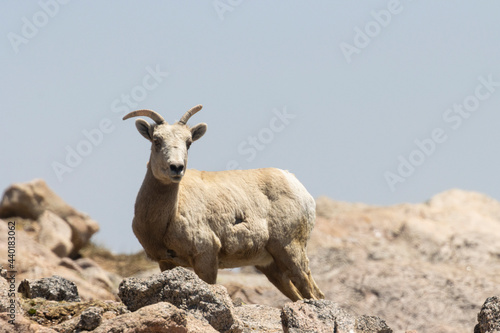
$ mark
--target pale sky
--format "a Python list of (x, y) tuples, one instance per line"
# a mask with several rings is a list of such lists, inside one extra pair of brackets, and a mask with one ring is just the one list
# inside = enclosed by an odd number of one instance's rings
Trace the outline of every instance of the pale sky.
[(435, 194), (453, 188), (482, 192), (500, 201), (498, 142), (500, 138), (500, 26), (498, 1), (290, 1), (90, 1), (44, 0), (0, 2), (1, 54), (0, 96), (2, 103), (0, 154), (0, 188), (41, 177), (67, 202), (97, 220), (102, 228), (93, 240), (117, 252), (134, 252), (141, 248), (131, 229), (135, 198), (144, 176), (150, 145), (136, 130), (133, 120), (121, 121), (126, 112), (144, 108), (156, 110), (169, 122), (179, 119), (186, 110), (199, 103), (205, 108), (190, 119), (190, 124), (208, 123), (208, 133), (191, 147), (188, 168), (214, 170), (277, 167), (293, 172), (314, 197), (325, 195), (335, 200), (383, 205), (425, 201)]

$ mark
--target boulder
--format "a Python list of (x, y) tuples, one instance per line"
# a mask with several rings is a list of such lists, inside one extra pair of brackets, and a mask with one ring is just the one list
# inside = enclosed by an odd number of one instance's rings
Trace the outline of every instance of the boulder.
[(71, 239), (73, 246), (70, 256), (75, 256), (81, 248), (87, 244), (91, 236), (100, 229), (98, 224), (88, 216), (76, 210), (68, 204), (48, 187), (44, 180), (40, 179), (36, 179), (26, 183), (20, 183), (12, 185), (6, 190), (0, 203), (0, 218), (20, 217), (34, 220), (38, 220), (47, 210), (52, 212), (67, 222), (71, 229), (72, 234)]
[(486, 299), (477, 317), (478, 323), (474, 329), (474, 333), (493, 333), (500, 332), (500, 296), (494, 296)]
[(325, 300), (320, 301), (312, 300), (303, 300), (292, 303), (287, 303), (283, 308), (281, 315), (283, 329), (285, 333), (313, 332), (330, 332), (347, 333), (354, 330), (355, 326), (355, 317), (349, 314), (333, 302)]
[(25, 298), (35, 298), (39, 297), (48, 300), (74, 302), (79, 302), (80, 298), (77, 287), (73, 282), (59, 276), (53, 276), (49, 278), (43, 278), (36, 280), (23, 280), (20, 284), (18, 290)]
[(186, 332), (191, 333), (204, 332), (209, 333), (217, 331), (205, 321), (195, 318), (192, 314), (180, 309), (169, 303), (164, 302), (160, 302), (155, 304), (144, 307), (132, 313), (127, 313), (105, 321), (97, 328), (92, 332), (97, 333), (120, 332), (148, 333), (151, 332)]
[(135, 311), (145, 306), (162, 302), (168, 302), (183, 310), (187, 311), (199, 319), (207, 321), (212, 327), (219, 331), (228, 332), (239, 332), (239, 323), (237, 318), (234, 313), (234, 307), (225, 287), (218, 285), (210, 285), (201, 280), (195, 273), (186, 269), (179, 267), (145, 278), (128, 278), (123, 280), (119, 287), (119, 291), (118, 295), (122, 301), (130, 311)]
[(356, 332), (371, 333), (391, 333), (394, 331), (388, 327), (385, 321), (375, 316), (371, 316), (363, 315), (356, 318)]
[[(87, 300), (117, 300), (116, 295), (111, 292), (108, 288), (104, 288), (93, 280), (86, 280), (82, 269), (71, 258), (60, 258), (46, 247), (36, 241), (25, 232), (18, 229), (16, 235), (15, 270), (17, 271), (16, 278), (16, 286), (24, 279), (30, 279), (30, 280), (57, 275), (72, 281), (77, 285), (79, 293), (82, 299)], [(7, 249), (8, 227), (6, 221), (0, 219), (0, 249)], [(8, 260), (7, 251), (0, 251), (0, 265), (8, 267)], [(119, 283), (113, 278), (113, 284), (116, 290)]]
[(72, 270), (77, 272), (78, 274), (83, 275), (83, 269), (73, 260), (67, 257), (63, 258), (62, 257), (60, 261), (59, 262), (59, 266)]
[(58, 256), (62, 258), (69, 256), (73, 249), (72, 236), (72, 232), (71, 228), (66, 221), (47, 209), (38, 219), (40, 229), (37, 236), (37, 239), (39, 243), (47, 247)]
[(284, 305), (281, 315), (283, 329), (285, 333), (325, 333), (329, 332), (346, 333), (356, 332), (357, 333), (393, 333), (392, 329), (389, 328), (384, 321), (379, 318), (375, 317), (362, 316), (358, 318), (339, 307), (336, 303), (326, 300), (304, 300), (291, 303)]
[(112, 290), (116, 289), (121, 281), (121, 278), (116, 284), (112, 280), (112, 273), (106, 271), (97, 264), (96, 262), (89, 258), (80, 258), (74, 261), (79, 267), (81, 269), (81, 273), (85, 278), (86, 280), (98, 285), (108, 290)]
[(91, 219), (86, 215), (80, 213), (80, 214), (68, 216), (66, 219), (72, 230), (72, 241), (74, 248), (70, 256), (75, 257), (80, 249), (87, 245), (92, 235), (96, 233), (99, 229), (97, 222)]
[(16, 216), (36, 220), (42, 215), (44, 211), (49, 210), (64, 219), (70, 216), (81, 214), (70, 206), (61, 198), (50, 189), (43, 179), (35, 179), (29, 182), (13, 184), (5, 190), (3, 197), (0, 203), (0, 217), (9, 217)]
[(235, 314), (240, 320), (245, 331), (246, 332), (248, 330), (253, 333), (278, 332), (282, 332), (282, 327), (280, 317), (280, 309), (274, 307), (263, 305), (255, 304), (243, 305), (244, 304), (235, 307)]
[(89, 331), (93, 330), (98, 327), (101, 323), (102, 321), (102, 317), (103, 309), (99, 307), (89, 307), (81, 313), (79, 322), (77, 327), (81, 330), (85, 330)]

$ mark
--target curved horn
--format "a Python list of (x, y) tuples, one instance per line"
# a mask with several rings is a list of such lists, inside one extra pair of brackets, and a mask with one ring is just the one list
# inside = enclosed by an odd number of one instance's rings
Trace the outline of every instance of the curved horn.
[(154, 111), (145, 109), (141, 110), (133, 111), (123, 117), (123, 120), (138, 116), (145, 116), (150, 118), (156, 122), (157, 124), (161, 124), (165, 123), (165, 121), (163, 117), (159, 114)]
[(198, 105), (197, 105), (192, 108), (185, 113), (178, 122), (185, 125), (189, 119), (189, 118), (202, 109), (202, 105), (200, 104)]

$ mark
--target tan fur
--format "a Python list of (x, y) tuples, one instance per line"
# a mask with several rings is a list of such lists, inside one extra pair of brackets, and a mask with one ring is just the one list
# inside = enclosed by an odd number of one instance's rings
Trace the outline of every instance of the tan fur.
[[(152, 151), (145, 178), (137, 197), (133, 225), (133, 231), (149, 257), (158, 262), (162, 271), (176, 266), (193, 267), (197, 275), (208, 283), (216, 283), (217, 269), (253, 265), (263, 272), (276, 287), (293, 301), (305, 298), (319, 299), (324, 297), (311, 276), (306, 255), (306, 245), (315, 220), (315, 201), (298, 180), (289, 172), (273, 168), (211, 172), (185, 169), (187, 161), (187, 146), (181, 146), (202, 136), (207, 125), (201, 124), (191, 128), (181, 123), (170, 125), (166, 124), (151, 125), (140, 133), (152, 141)], [(170, 168), (171, 163), (176, 165), (175, 169)], [(160, 148), (158, 139), (162, 140)]]

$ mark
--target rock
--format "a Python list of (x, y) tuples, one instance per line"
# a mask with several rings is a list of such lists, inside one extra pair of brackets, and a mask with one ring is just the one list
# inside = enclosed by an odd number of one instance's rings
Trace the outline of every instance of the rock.
[(35, 298), (39, 297), (48, 300), (58, 301), (79, 302), (80, 298), (76, 285), (72, 282), (59, 276), (53, 276), (49, 278), (43, 278), (36, 280), (23, 280), (20, 284), (18, 290), (25, 298)]
[[(15, 256), (15, 260), (14, 265), (19, 274), (29, 272), (33, 272), (35, 276), (37, 269), (46, 273), (45, 268), (52, 270), (57, 265), (60, 260), (60, 258), (47, 248), (34, 240), (21, 230), (16, 229)], [(0, 244), (1, 248), (7, 248), (8, 238), (7, 234), (8, 230), (7, 222), (3, 220), (0, 220)], [(7, 251), (0, 251), (0, 263), (7, 264), (8, 260)]]
[[(384, 319), (394, 331), (401, 332), (412, 329), (421, 332), (460, 333), (470, 332), (478, 312), (478, 308), (488, 296), (497, 294), (500, 283), (500, 274), (492, 274), (500, 269), (500, 203), (482, 194), (458, 190), (451, 190), (436, 195), (424, 203), (378, 206), (334, 201), (326, 198), (318, 198), (316, 224), (308, 244), (311, 271), (327, 299), (332, 299), (354, 313), (367, 313)], [(259, 298), (260, 303), (278, 306), (277, 302), (269, 303)]]
[(73, 251), (72, 232), (71, 228), (66, 221), (62, 219), (50, 211), (46, 210), (38, 219), (40, 230), (37, 235), (37, 239), (39, 243), (47, 247), (59, 257), (66, 257)]
[(83, 269), (73, 260), (69, 258), (65, 257), (66, 258), (62, 258), (59, 263), (59, 266), (67, 268), (71, 270), (73, 270), (83, 275)]
[(6, 280), (4, 277), (0, 277), (0, 313), (5, 312), (14, 316), (17, 313), (19, 313), (21, 308), (19, 298), (15, 288), (15, 277), (13, 280), (9, 280), (11, 275), (8, 275)]
[(386, 325), (384, 321), (376, 317), (362, 316), (357, 318), (340, 307), (334, 302), (326, 300), (304, 300), (291, 303), (284, 305), (281, 315), (283, 329), (285, 333), (327, 332), (348, 333), (354, 332), (359, 333), (392, 333), (393, 331)]
[(65, 201), (52, 191), (42, 179), (36, 179), (30, 182), (11, 185), (4, 193), (0, 206), (0, 218), (19, 217), (38, 220), (42, 215), (47, 210), (52, 212), (67, 222), (71, 229), (72, 233), (71, 241), (73, 246), (70, 256), (75, 256), (81, 248), (87, 244), (91, 236), (100, 229), (98, 224), (86, 215), (76, 210), (65, 202)]
[(245, 331), (248, 330), (253, 333), (278, 332), (282, 332), (282, 327), (280, 317), (280, 310), (277, 308), (269, 306), (254, 304), (249, 305), (241, 305), (235, 307), (235, 314), (240, 320)]
[(14, 184), (5, 190), (4, 195), (0, 204), (0, 218), (17, 216), (36, 220), (42, 215), (45, 210), (49, 210), (64, 219), (71, 216), (80, 214), (75, 209), (68, 205), (65, 201), (52, 191), (42, 179), (35, 179), (29, 182)]
[(281, 315), (283, 329), (285, 333), (313, 332), (329, 332), (348, 333), (355, 330), (355, 317), (349, 314), (332, 301), (324, 300), (303, 300), (292, 303), (287, 303), (283, 308)]
[(387, 325), (385, 321), (379, 318), (374, 316), (370, 316), (362, 315), (356, 319), (356, 332), (375, 333), (392, 333), (393, 331)]
[[(316, 224), (308, 244), (311, 271), (327, 299), (333, 299), (344, 308), (333, 308), (324, 301), (303, 301), (286, 305), (283, 310), (288, 332), (299, 332), (304, 325), (304, 331), (342, 331), (348, 328), (355, 332), (390, 332), (382, 317), (397, 332), (466, 333), (477, 322), (474, 332), (478, 333), (498, 331), (498, 298), (484, 299), (498, 292), (500, 263), (500, 203), (479, 193), (451, 190), (437, 195), (427, 202), (419, 204), (403, 204), (385, 207), (333, 201), (327, 198), (318, 199)], [(84, 327), (92, 327), (99, 318), (99, 310), (82, 313), (89, 306), (102, 308), (101, 323), (95, 330), (110, 331), (146, 330), (149, 324), (154, 328), (164, 325), (173, 331), (215, 331), (208, 321), (221, 328), (232, 319), (231, 331), (280, 332), (283, 328), (279, 309), (288, 301), (263, 275), (248, 267), (232, 271), (219, 271), (217, 283), (226, 286), (232, 298), (242, 298), (237, 307), (230, 302), (221, 286), (201, 285), (202, 281), (193, 281), (193, 273), (173, 270), (164, 280), (150, 281), (152, 272), (141, 271), (144, 291), (139, 282), (134, 295), (127, 295), (137, 308), (135, 312), (126, 314), (107, 310), (103, 306), (78, 302), (59, 303), (73, 306), (60, 311), (36, 308), (37, 313), (29, 318), (61, 333), (82, 331)], [(116, 299), (110, 291), (109, 281), (117, 287), (116, 276), (112, 277), (92, 260), (60, 258), (38, 241), (42, 215), (50, 212), (68, 221), (53, 210), (43, 209), (37, 216), (38, 221), (25, 221), (20, 218), (10, 218), (16, 221), (16, 257), (17, 283), (23, 280), (58, 275), (75, 282), (82, 300)], [(44, 329), (18, 314), (15, 328), (6, 324), (8, 312), (0, 315), (0, 332), (23, 331), (31, 332)], [(0, 250), (7, 247), (7, 223), (0, 219)], [(0, 277), (0, 309), (10, 303), (5, 293), (7, 287)], [(20, 298), (21, 304), (31, 310), (30, 303), (52, 301)], [(8, 259), (6, 251), (0, 251), (0, 264), (6, 264)], [(352, 313), (369, 313), (378, 317), (356, 316)], [(204, 325), (192, 330), (193, 324)], [(478, 316), (478, 308), (484, 303), (483, 308)], [(187, 324), (181, 319), (187, 316)], [(114, 267), (103, 263), (103, 267)]]
[(27, 317), (31, 320), (45, 326), (49, 326), (53, 329), (61, 333), (71, 333), (83, 331), (81, 327), (88, 327), (95, 326), (99, 319), (103, 322), (129, 312), (121, 302), (107, 301), (71, 302), (66, 302), (50, 301), (40, 298), (34, 299), (22, 299), (23, 307)]
[(53, 329), (42, 326), (36, 323), (31, 321), (20, 315), (16, 315), (14, 323), (15, 324), (9, 323), (10, 318), (8, 317), (7, 313), (0, 313), (0, 333), (10, 333), (14, 332), (33, 333), (58, 333)]
[(198, 319), (188, 312), (180, 309), (169, 303), (164, 302), (160, 302), (152, 305), (145, 306), (134, 312), (121, 315), (105, 321), (97, 328), (92, 332), (97, 333), (120, 332), (148, 333), (153, 332), (181, 332), (196, 333), (200, 332), (213, 333), (218, 332), (204, 320)]
[[(99, 299), (100, 300), (117, 300), (116, 295), (92, 281), (85, 280), (80, 267), (74, 261), (69, 258), (60, 258), (47, 248), (36, 241), (21, 229), (21, 230), (16, 229), (16, 250), (15, 265), (17, 286), (23, 279), (33, 280), (54, 275), (60, 276), (72, 281), (77, 285), (79, 293), (82, 299), (87, 300)], [(7, 245), (8, 229), (6, 221), (0, 219), (0, 249), (6, 249)], [(7, 267), (8, 261), (7, 251), (0, 251), (0, 263)], [(116, 291), (118, 283), (116, 283)]]
[(86, 245), (87, 245), (92, 235), (96, 233), (99, 229), (97, 222), (91, 219), (86, 215), (80, 213), (74, 215), (68, 216), (66, 219), (72, 230), (72, 241), (74, 248), (70, 256), (73, 257), (77, 255), (78, 251)]
[(81, 313), (80, 318), (78, 325), (78, 329), (90, 331), (95, 329), (96, 328), (101, 324), (102, 318), (103, 309), (98, 307), (89, 307), (89, 308), (85, 310)]
[(234, 307), (226, 289), (219, 285), (210, 285), (201, 280), (196, 274), (186, 269), (177, 266), (176, 268), (152, 275), (148, 278), (132, 278), (124, 279), (120, 285), (118, 295), (122, 301), (131, 311), (135, 311), (145, 306), (161, 302), (168, 302), (192, 314), (197, 318), (205, 320), (218, 331), (233, 332), (237, 332), (239, 324), (234, 312)]
[(500, 332), (500, 296), (494, 296), (486, 299), (477, 317), (478, 323), (475, 328), (474, 333), (491, 333)]
[(81, 272), (86, 280), (93, 282), (91, 283), (97, 284), (108, 290), (112, 290), (118, 287), (119, 282), (115, 285), (110, 278), (110, 273), (101, 268), (96, 262), (89, 258), (81, 258), (74, 261), (81, 268)]

